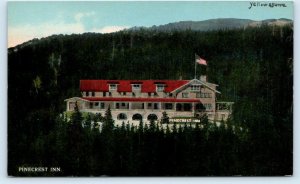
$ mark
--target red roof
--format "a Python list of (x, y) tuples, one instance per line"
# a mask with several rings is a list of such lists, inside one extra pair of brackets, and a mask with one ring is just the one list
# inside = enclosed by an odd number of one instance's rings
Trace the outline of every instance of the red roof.
[(96, 91), (105, 92), (109, 91), (109, 84), (114, 83), (116, 83), (118, 86), (117, 92), (132, 92), (132, 87), (131, 85), (135, 83), (140, 84), (142, 85), (141, 92), (147, 93), (148, 92), (156, 92), (156, 85), (160, 83), (165, 85), (165, 89), (164, 92), (170, 92), (188, 83), (190, 81), (188, 80), (80, 80), (80, 91)]
[(185, 99), (167, 98), (123, 98), (105, 97), (83, 97), (81, 98), (90, 101), (114, 101), (131, 102), (200, 102), (200, 99)]

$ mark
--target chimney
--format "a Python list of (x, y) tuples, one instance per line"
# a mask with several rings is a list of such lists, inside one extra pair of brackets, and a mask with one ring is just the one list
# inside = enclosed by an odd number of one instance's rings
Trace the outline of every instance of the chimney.
[(200, 81), (207, 82), (207, 76), (205, 75), (201, 75), (200, 77)]

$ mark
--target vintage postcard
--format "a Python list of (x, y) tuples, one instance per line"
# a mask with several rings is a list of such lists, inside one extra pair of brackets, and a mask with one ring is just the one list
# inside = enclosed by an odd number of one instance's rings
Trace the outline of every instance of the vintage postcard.
[(69, 1), (43, 2), (9, 1), (7, 5), (8, 17), (8, 160), (7, 172), (9, 176), (88, 176), (93, 177), (112, 176), (293, 176), (293, 38), (294, 32), (293, 1), (235, 1), (149, 2), (145, 1), (111, 2), (95, 1), (87, 2)]

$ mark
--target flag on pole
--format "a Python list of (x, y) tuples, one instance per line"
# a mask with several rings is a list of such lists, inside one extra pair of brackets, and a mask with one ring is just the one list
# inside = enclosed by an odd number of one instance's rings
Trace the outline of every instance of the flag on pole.
[(200, 57), (196, 54), (195, 55), (195, 62), (202, 65), (206, 65), (207, 67), (207, 61), (204, 59)]

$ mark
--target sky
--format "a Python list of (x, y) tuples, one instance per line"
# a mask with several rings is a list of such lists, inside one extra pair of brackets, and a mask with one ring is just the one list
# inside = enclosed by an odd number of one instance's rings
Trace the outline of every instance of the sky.
[(293, 2), (276, 2), (279, 3), (284, 3), (287, 7), (271, 7), (253, 6), (249, 9), (250, 5), (250, 1), (236, 2), (206, 2), (192, 1), (186, 2), (182, 1), (178, 2), (147, 2), (143, 1), (135, 2), (97, 2), (93, 1), (87, 2), (29, 2), (9, 2), (7, 4), (8, 48), (32, 39), (46, 37), (55, 34), (78, 34), (86, 32), (108, 33), (117, 31), (134, 26), (144, 26), (149, 27), (153, 25), (160, 25), (172, 22), (183, 21), (187, 20), (198, 21), (217, 18), (239, 18), (256, 20), (284, 18), (293, 19)]

